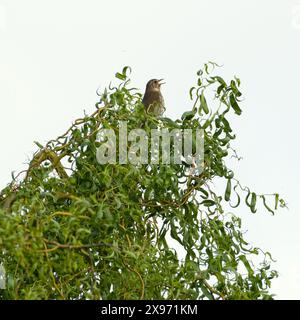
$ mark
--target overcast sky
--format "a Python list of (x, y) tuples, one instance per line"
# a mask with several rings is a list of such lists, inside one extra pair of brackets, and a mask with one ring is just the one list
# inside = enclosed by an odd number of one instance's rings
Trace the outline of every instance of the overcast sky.
[(106, 0), (72, 0), (0, 0), (0, 104), (1, 108), (0, 127), (1, 150), (0, 189), (10, 181), (12, 170), (20, 171), (36, 149), (32, 141), (44, 142), (65, 132), (73, 120), (83, 115), (83, 111), (92, 112), (97, 98), (95, 92), (98, 87), (103, 89), (123, 66), (130, 65), (133, 69), (132, 84), (143, 91), (146, 82), (152, 78), (163, 78), (167, 81), (163, 89), (168, 117), (176, 118), (189, 108), (188, 91), (195, 81), (195, 72), (209, 59), (223, 65), (218, 74), (227, 79), (235, 75), (240, 76), (245, 99), (242, 105), (243, 115), (234, 120), (234, 130), (239, 134), (233, 146), (243, 158), (234, 169), (241, 182), (259, 193), (279, 192), (288, 202), (289, 209), (278, 212), (274, 217), (263, 211), (254, 215), (244, 209), (237, 212), (243, 218), (246, 236), (253, 244), (271, 252), (277, 261), (274, 265), (281, 275), (273, 284), (272, 290), (280, 299), (300, 299), (300, 246), (299, 187), (300, 182), (299, 155), (299, 138), (300, 13), (300, 0), (188, 0), (184, 1), (170, 0)]

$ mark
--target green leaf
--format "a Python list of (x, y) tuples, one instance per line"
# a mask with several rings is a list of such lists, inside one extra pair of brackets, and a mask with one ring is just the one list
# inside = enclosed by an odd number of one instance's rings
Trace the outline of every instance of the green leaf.
[(215, 201), (208, 199), (209, 200), (204, 200), (199, 204), (202, 204), (207, 207), (213, 206), (216, 205)]
[(238, 86), (240, 86), (240, 82), (241, 83), (239, 78), (238, 78), (235, 76), (234, 78), (237, 83)]
[(251, 193), (250, 189), (247, 189), (248, 193), (245, 199), (245, 202), (248, 207), (251, 208), (251, 201), (250, 203), (249, 199), (251, 195)]
[(236, 205), (232, 205), (230, 202), (230, 206), (233, 208), (237, 208), (239, 206), (240, 202), (240, 196), (236, 190), (237, 186), (238, 188), (238, 183), (233, 189), (238, 199), (237, 204)]
[(209, 197), (209, 193), (204, 189), (202, 188), (197, 189), (204, 195), (201, 195), (202, 198), (207, 199)]
[(279, 198), (279, 194), (276, 193), (275, 196), (275, 210), (279, 209), (278, 208)]
[(254, 273), (253, 269), (251, 268), (250, 264), (245, 255), (241, 255), (240, 257), (239, 255), (239, 260), (242, 261), (248, 272), (249, 276), (252, 276)]
[(197, 89), (194, 87), (192, 87), (189, 92), (190, 99), (193, 100), (193, 91)]
[(199, 76), (203, 75), (203, 70), (199, 70), (198, 72), (197, 70), (197, 76)]
[(131, 258), (136, 259), (138, 258), (134, 252), (126, 250), (124, 250), (124, 252), (127, 256)]
[(275, 214), (274, 210), (273, 210), (267, 205), (266, 200), (264, 195), (259, 196), (262, 198), (263, 202), (264, 205), (266, 209), (274, 215)]
[(225, 132), (232, 132), (232, 130), (229, 123), (227, 119), (223, 116), (221, 119), (221, 120), (224, 125)]
[(208, 290), (205, 286), (204, 284), (200, 284), (200, 287), (204, 296), (210, 300), (213, 300), (214, 298), (213, 296)]
[(224, 197), (226, 201), (229, 201), (230, 200), (231, 192), (231, 179), (228, 179), (227, 182), (227, 184), (225, 192), (225, 197)]
[(227, 85), (223, 78), (219, 76), (215, 76), (211, 78), (214, 80), (217, 80), (223, 87), (227, 87)]
[(115, 77), (119, 79), (124, 81), (125, 79), (126, 81), (126, 75), (122, 74), (118, 72), (115, 74)]
[(208, 73), (209, 75), (208, 64), (205, 63), (204, 65), (204, 69), (207, 75)]
[(204, 95), (204, 94), (203, 90), (200, 96), (200, 105), (199, 114), (201, 109), (202, 110), (206, 113), (204, 114), (207, 114), (209, 113), (209, 109), (207, 105), (206, 99)]
[(226, 172), (225, 177), (228, 179), (232, 179), (234, 176), (234, 172), (231, 170), (230, 170)]
[(253, 192), (252, 191), (251, 201), (250, 208), (252, 213), (256, 213), (257, 209), (256, 211), (256, 205), (257, 197), (255, 193)]
[(236, 97), (240, 97), (242, 95), (240, 91), (238, 89), (234, 80), (231, 80), (230, 86)]
[(233, 94), (230, 94), (229, 99), (230, 99), (230, 103), (236, 114), (241, 115), (242, 111), (239, 106)]
[(35, 141), (34, 142), (39, 148), (43, 149), (44, 148), (43, 145), (42, 146), (39, 142)]
[(176, 122), (171, 119), (167, 117), (161, 117), (160, 120), (167, 124), (169, 126), (173, 128), (180, 128), (180, 127)]
[(196, 113), (196, 109), (193, 109), (195, 110), (185, 112), (183, 113), (181, 119), (184, 120), (190, 120), (194, 117)]
[(222, 83), (217, 89), (217, 94), (220, 94), (224, 88), (226, 88)]
[(172, 238), (176, 240), (181, 244), (183, 245), (182, 241), (181, 240), (178, 235), (178, 232), (176, 226), (175, 227), (173, 220), (170, 224), (171, 228), (170, 234)]
[(125, 66), (122, 71), (122, 73), (125, 77), (126, 79), (127, 77), (127, 71), (129, 71), (129, 75), (130, 74), (132, 70), (130, 66)]

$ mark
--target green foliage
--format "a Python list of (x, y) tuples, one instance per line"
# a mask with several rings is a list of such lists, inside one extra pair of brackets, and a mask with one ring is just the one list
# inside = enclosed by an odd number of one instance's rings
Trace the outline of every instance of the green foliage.
[[(266, 195), (259, 195), (242, 186), (224, 161), (234, 153), (229, 144), (235, 137), (228, 119), (229, 113), (241, 115), (239, 81), (236, 77), (227, 84), (221, 77), (211, 75), (216, 64), (208, 63), (197, 74), (197, 85), (189, 90), (193, 105), (192, 110), (184, 113), (181, 119), (174, 121), (168, 118), (157, 119), (146, 113), (138, 90), (129, 87), (128, 66), (115, 76), (121, 83), (115, 87), (111, 86), (101, 94), (94, 113), (76, 121), (66, 133), (43, 146), (37, 143), (39, 149), (34, 156), (24, 178), (17, 177), (1, 192), (0, 205), (0, 260), (7, 271), (7, 288), (0, 291), (2, 299), (246, 299), (268, 299), (273, 298), (268, 292), (272, 279), (278, 274), (270, 268), (270, 255), (248, 244), (241, 229), (241, 219), (232, 213), (226, 213), (225, 203), (236, 209), (243, 198), (253, 214), (257, 209), (257, 202), (261, 201), (267, 210), (273, 213), (279, 205), (284, 206), (284, 202), (276, 193), (274, 209), (269, 203)], [(109, 164), (101, 165), (96, 161), (97, 131), (102, 128), (118, 129), (119, 121), (128, 121), (128, 130), (142, 127), (149, 133), (151, 128), (205, 128), (205, 158), (203, 172), (199, 175), (193, 174), (193, 167), (187, 164), (155, 165)], [(211, 183), (215, 177), (222, 177), (227, 183), (223, 196), (216, 194)], [(176, 246), (184, 255), (182, 260), (170, 244), (170, 238), (177, 242)], [(252, 256), (261, 255), (262, 262), (256, 267), (252, 262)]]

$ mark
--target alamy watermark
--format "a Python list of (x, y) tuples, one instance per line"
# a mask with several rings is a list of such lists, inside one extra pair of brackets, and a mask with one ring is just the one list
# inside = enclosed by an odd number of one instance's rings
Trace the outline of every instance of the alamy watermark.
[(194, 167), (197, 171), (197, 173), (201, 173), (203, 169), (204, 153), (204, 130), (200, 129), (174, 129), (170, 131), (167, 129), (151, 129), (151, 133), (149, 137), (146, 131), (140, 128), (131, 130), (128, 133), (127, 121), (120, 121), (117, 133), (112, 129), (101, 129), (98, 134), (97, 140), (100, 144), (97, 150), (96, 156), (99, 164), (115, 163), (124, 164), (130, 163), (135, 165), (148, 164), (181, 164), (184, 162)]
[(5, 289), (6, 287), (6, 274), (4, 266), (0, 263), (0, 289)]

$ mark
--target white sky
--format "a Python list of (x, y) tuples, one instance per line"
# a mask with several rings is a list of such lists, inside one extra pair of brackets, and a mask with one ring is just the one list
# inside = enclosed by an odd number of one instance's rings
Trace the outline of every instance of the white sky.
[(299, 197), (299, 118), (300, 30), (300, 0), (201, 0), (172, 1), (168, 0), (114, 0), (106, 1), (86, 0), (82, 1), (60, 0), (0, 0), (0, 105), (1, 109), (0, 128), (1, 150), (0, 189), (10, 181), (10, 171), (22, 169), (35, 149), (33, 141), (44, 142), (61, 134), (68, 128), (73, 120), (83, 115), (83, 111), (92, 112), (97, 98), (95, 91), (98, 87), (104, 88), (125, 65), (133, 67), (132, 84), (143, 91), (146, 81), (152, 78), (164, 78), (167, 83), (163, 88), (168, 117), (177, 117), (189, 108), (188, 91), (195, 81), (195, 72), (209, 59), (225, 66), (218, 72), (227, 79), (235, 75), (241, 77), (244, 96), (243, 115), (234, 119), (234, 129), (239, 134), (233, 145), (244, 159), (234, 168), (240, 181), (260, 193), (279, 192), (287, 200), (290, 210), (283, 210), (273, 217), (263, 211), (254, 215), (245, 210), (238, 210), (244, 221), (244, 229), (248, 230), (246, 237), (255, 245), (271, 252), (278, 262), (274, 266), (280, 273), (280, 278), (274, 281), (272, 290), (280, 299), (300, 299), (300, 263), (299, 242), (300, 238)]

